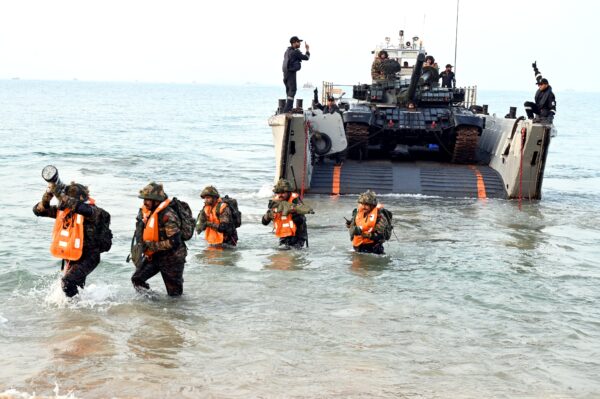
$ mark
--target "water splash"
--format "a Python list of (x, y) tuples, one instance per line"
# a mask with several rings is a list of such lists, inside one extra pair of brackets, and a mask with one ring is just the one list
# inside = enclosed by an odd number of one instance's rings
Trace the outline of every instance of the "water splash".
[(53, 390), (54, 396), (39, 396), (34, 392), (31, 394), (25, 392), (21, 392), (13, 388), (7, 390), (3, 392), (0, 392), (0, 398), (13, 399), (78, 399), (72, 391), (61, 395), (59, 386), (57, 382), (55, 382), (55, 386)]
[(116, 300), (117, 297), (118, 287), (111, 284), (94, 283), (87, 286), (83, 290), (79, 289), (79, 294), (72, 298), (67, 298), (62, 289), (60, 277), (52, 283), (47, 294), (44, 299), (45, 305), (61, 308), (107, 308), (118, 303)]
[(253, 192), (241, 193), (235, 195), (235, 199), (264, 199), (272, 197), (272, 190), (273, 186), (272, 183), (263, 183), (258, 191)]

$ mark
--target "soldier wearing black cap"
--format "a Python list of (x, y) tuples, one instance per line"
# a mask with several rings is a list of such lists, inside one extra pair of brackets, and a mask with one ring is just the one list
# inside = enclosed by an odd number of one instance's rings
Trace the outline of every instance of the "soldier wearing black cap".
[(327, 104), (324, 106), (321, 104), (317, 102), (313, 104), (313, 107), (322, 110), (324, 114), (333, 114), (340, 111), (339, 108), (335, 102), (335, 98), (332, 96), (328, 96), (327, 99)]
[(547, 79), (542, 77), (541, 73), (537, 68), (537, 64), (535, 61), (532, 65), (536, 78), (538, 89), (535, 95), (535, 102), (526, 101), (524, 104), (526, 112), (529, 119), (534, 119), (534, 114), (551, 122), (556, 112), (556, 100), (551, 87)]
[(283, 75), (283, 81), (286, 88), (286, 95), (287, 95), (285, 107), (283, 112), (289, 112), (292, 110), (294, 98), (297, 90), (296, 74), (301, 68), (301, 62), (304, 60), (309, 60), (310, 55), (309, 46), (306, 42), (305, 45), (306, 55), (299, 50), (300, 45), (303, 40), (299, 39), (296, 35), (290, 38), (290, 47), (287, 48), (285, 53), (282, 67)]
[(447, 64), (445, 70), (440, 73), (439, 78), (442, 79), (442, 87), (452, 88), (457, 86), (456, 85), (455, 75), (451, 68), (453, 67), (451, 64)]

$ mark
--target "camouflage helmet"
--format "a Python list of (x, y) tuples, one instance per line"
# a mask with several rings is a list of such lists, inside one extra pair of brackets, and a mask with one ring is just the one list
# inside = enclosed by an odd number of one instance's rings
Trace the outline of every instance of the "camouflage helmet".
[(359, 195), (358, 202), (360, 204), (364, 204), (376, 206), (378, 202), (375, 192), (369, 190)]
[(202, 191), (200, 195), (201, 198), (205, 198), (206, 196), (210, 196), (215, 198), (219, 198), (221, 196), (215, 186), (206, 186)]
[(138, 198), (145, 199), (160, 201), (163, 201), (167, 199), (167, 196), (163, 189), (163, 185), (153, 182), (151, 182), (142, 189), (139, 193)]
[(294, 191), (289, 181), (285, 179), (281, 178), (275, 185), (273, 189), (273, 192), (277, 194)]
[(76, 182), (71, 182), (70, 184), (66, 186), (64, 191), (67, 196), (78, 199), (87, 200), (89, 197), (89, 191), (87, 187), (81, 184), (75, 183)]

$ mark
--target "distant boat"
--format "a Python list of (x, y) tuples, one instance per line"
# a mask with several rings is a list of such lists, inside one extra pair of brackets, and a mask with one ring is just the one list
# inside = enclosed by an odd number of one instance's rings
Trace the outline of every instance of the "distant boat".
[(314, 85), (310, 82), (306, 82), (305, 84), (304, 82), (303, 88), (308, 89), (314, 88)]

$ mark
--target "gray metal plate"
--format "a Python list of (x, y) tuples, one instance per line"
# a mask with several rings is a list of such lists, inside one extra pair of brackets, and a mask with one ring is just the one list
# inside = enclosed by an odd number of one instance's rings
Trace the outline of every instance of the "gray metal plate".
[[(431, 162), (406, 162), (372, 161), (365, 162), (347, 161), (337, 167), (331, 163), (324, 163), (315, 165), (312, 176), (310, 193), (323, 194), (357, 194), (370, 189), (378, 193), (418, 194), (447, 197), (506, 198), (503, 183), (498, 173), (488, 166), (474, 165), (460, 165)], [(338, 179), (334, 177), (337, 173)]]

